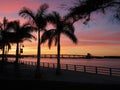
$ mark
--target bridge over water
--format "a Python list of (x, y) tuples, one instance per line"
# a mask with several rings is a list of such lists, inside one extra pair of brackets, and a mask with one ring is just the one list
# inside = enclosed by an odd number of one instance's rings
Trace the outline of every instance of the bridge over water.
[[(86, 58), (86, 55), (82, 55), (72, 54), (62, 54), (61, 53), (60, 58), (71, 58), (75, 59), (73, 58), (77, 59), (82, 58)], [(57, 58), (57, 54), (41, 54), (41, 58)], [(20, 55), (20, 57), (37, 57), (37, 55)], [(104, 57), (98, 56), (92, 56), (92, 58), (102, 58)], [(15, 57), (15, 55), (13, 55), (9, 54), (9, 55), (6, 56), (8, 57)], [(0, 55), (1, 58), (3, 56), (1, 55)]]
[[(61, 54), (60, 57), (63, 58), (85, 58), (86, 55), (73, 55), (69, 54), (71, 55), (67, 54)], [(57, 58), (57, 54), (43, 54), (42, 53), (41, 58)]]
[[(60, 58), (85, 58), (86, 55), (80, 55), (68, 54), (62, 54), (61, 53)], [(41, 54), (41, 58), (57, 58), (57, 54)], [(37, 55), (20, 55), (20, 57), (37, 57)], [(15, 55), (7, 55), (7, 57), (15, 57)], [(1, 56), (1, 55), (0, 54), (0, 56)]]

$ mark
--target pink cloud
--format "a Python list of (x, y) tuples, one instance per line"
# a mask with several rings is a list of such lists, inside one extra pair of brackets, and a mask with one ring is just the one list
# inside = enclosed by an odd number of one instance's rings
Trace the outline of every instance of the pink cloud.
[(40, 0), (42, 1), (28, 0), (3, 0), (5, 1), (0, 1), (0, 13), (4, 14), (8, 14), (15, 13), (19, 12), (20, 9), (25, 6), (26, 7), (30, 8), (32, 10), (37, 10), (40, 5), (44, 3), (46, 3), (50, 4), (49, 8), (50, 10), (54, 10), (58, 9), (58, 4), (53, 3), (48, 1)]
[(92, 24), (91, 26), (87, 27), (85, 27), (81, 25), (77, 26), (78, 27), (74, 26), (76, 27), (76, 31), (75, 32), (76, 36), (80, 39), (89, 40), (111, 40), (120, 41), (120, 31), (119, 27), (120, 29), (119, 25), (111, 24), (106, 24), (102, 23), (104, 24), (98, 24), (96, 25)]
[[(101, 19), (100, 24), (91, 24), (91, 26), (88, 25), (86, 28), (84, 25), (80, 25), (79, 21), (78, 23), (75, 23), (75, 29), (76, 27), (75, 33), (77, 37), (79, 42), (78, 45), (83, 46), (120, 46), (120, 31), (119, 27), (120, 29), (119, 25), (115, 24), (109, 24), (108, 22), (108, 24), (104, 22)], [(102, 23), (103, 22), (103, 25)]]
[(120, 42), (108, 41), (101, 41), (87, 40), (79, 40), (79, 44), (77, 45), (82, 46), (120, 46)]
[[(76, 47), (84, 47), (85, 45), (85, 48), (89, 46), (91, 46), (93, 50), (95, 46), (100, 46), (104, 47), (110, 46), (110, 47), (114, 46), (119, 47), (120, 45), (120, 32), (119, 30), (120, 26), (116, 25), (106, 24), (109, 23), (108, 20), (105, 20), (106, 17), (103, 16), (106, 16), (101, 14), (95, 15), (96, 14), (92, 15), (92, 21), (85, 27), (80, 21), (76, 23), (75, 24), (75, 35), (77, 36), (78, 40), (78, 44), (76, 45), (69, 39), (65, 36), (62, 36), (61, 39), (61, 47), (71, 47), (69, 48)], [(2, 21), (4, 16), (2, 18), (1, 16), (4, 15), (10, 20), (8, 21), (14, 20), (18, 20), (18, 18), (21, 22), (21, 24), (25, 22), (27, 20), (25, 19), (24, 19), (19, 16), (18, 15), (19, 10), (24, 6), (28, 7), (29, 8), (34, 11), (36, 11), (41, 4), (46, 2), (47, 3), (48, 3), (50, 7), (49, 10), (55, 10), (61, 14), (65, 13), (67, 11), (63, 11), (65, 10), (59, 8), (59, 6), (62, 2), (64, 5), (63, 1), (67, 2), (67, 0), (1, 0), (0, 3), (0, 23)], [(33, 47), (37, 46), (37, 41), (36, 41), (32, 43), (31, 44), (27, 42), (24, 44), (29, 47)], [(46, 44), (44, 44), (43, 47), (48, 45)], [(52, 28), (50, 25), (48, 28)], [(79, 48), (75, 49), (78, 50), (78, 49)], [(69, 0), (68, 2), (70, 2)], [(104, 50), (103, 51), (104, 53)]]
[(39, 6), (41, 4), (34, 2), (32, 1), (34, 0), (28, 0), (30, 1), (26, 0), (22, 1), (24, 0), (13, 0), (9, 1), (7, 0), (3, 0), (5, 1), (1, 1), (0, 4), (0, 12), (5, 14), (16, 13), (17, 12), (24, 6), (31, 8), (35, 8)]

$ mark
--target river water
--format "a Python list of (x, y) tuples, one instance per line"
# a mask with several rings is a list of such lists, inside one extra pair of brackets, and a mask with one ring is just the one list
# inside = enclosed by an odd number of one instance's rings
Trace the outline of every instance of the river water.
[[(120, 59), (115, 59), (111, 58), (113, 59), (108, 58), (96, 59), (97, 58), (89, 59), (65, 59), (61, 58), (61, 62), (59, 63), (64, 64), (70, 64), (79, 65), (94, 66), (106, 67), (113, 68), (120, 68)], [(41, 58), (41, 62), (56, 63), (57, 63), (57, 59), (55, 58)], [(30, 57), (26, 58), (22, 58), (19, 60), (29, 61), (36, 62), (37, 60), (37, 58), (33, 58)], [(11, 58), (12, 60), (14, 59), (12, 58)]]

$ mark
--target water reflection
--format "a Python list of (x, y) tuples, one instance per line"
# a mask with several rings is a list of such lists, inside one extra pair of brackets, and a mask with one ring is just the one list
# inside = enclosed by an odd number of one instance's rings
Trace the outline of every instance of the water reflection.
[[(61, 64), (69, 64), (80, 65), (95, 66), (99, 66), (113, 68), (120, 68), (120, 59), (89, 59), (91, 60), (87, 59), (62, 59), (61, 57)], [(41, 58), (41, 62), (56, 63), (57, 63), (57, 59), (55, 58)], [(22, 58), (19, 60), (25, 61), (29, 61), (36, 62), (36, 58), (32, 58), (31, 57), (27, 58)], [(13, 58), (9, 58), (9, 60), (14, 60), (12, 61), (16, 60)]]

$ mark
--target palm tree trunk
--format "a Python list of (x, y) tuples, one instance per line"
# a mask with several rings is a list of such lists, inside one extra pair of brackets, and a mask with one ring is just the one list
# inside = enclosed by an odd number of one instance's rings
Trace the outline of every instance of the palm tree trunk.
[(37, 62), (36, 71), (35, 78), (37, 78), (37, 79), (41, 77), (40, 66), (40, 58), (41, 52), (40, 39), (40, 30), (38, 30), (38, 42), (37, 55)]
[(5, 44), (3, 44), (2, 47), (2, 62), (4, 62), (5, 52)]
[(1, 72), (5, 71), (4, 68), (4, 64), (5, 64), (4, 60), (5, 54), (5, 44), (2, 44), (2, 62), (0, 66), (0, 70)]
[(19, 53), (19, 42), (17, 42), (16, 45), (16, 58), (15, 63), (17, 64), (18, 63)]
[(14, 63), (16, 63), (14, 65), (15, 75), (16, 77), (20, 77), (20, 73), (18, 61), (19, 59), (19, 42), (17, 42), (16, 45), (16, 59)]
[(57, 53), (58, 54), (57, 61), (57, 67), (56, 74), (58, 75), (62, 74), (61, 73), (60, 60), (60, 34), (58, 34), (58, 40)]
[(5, 46), (5, 51), (4, 49), (5, 53), (5, 61), (6, 63), (8, 59), (7, 56), (8, 50), (8, 46)]

